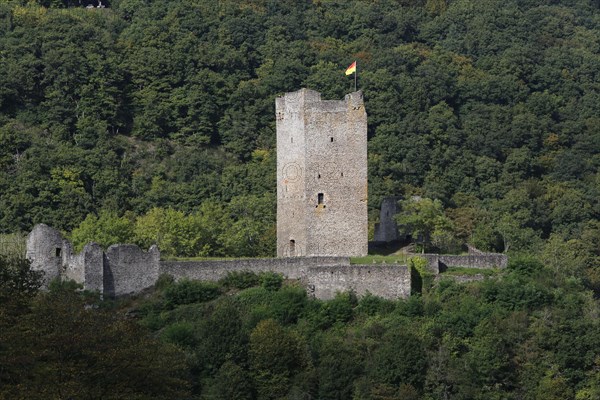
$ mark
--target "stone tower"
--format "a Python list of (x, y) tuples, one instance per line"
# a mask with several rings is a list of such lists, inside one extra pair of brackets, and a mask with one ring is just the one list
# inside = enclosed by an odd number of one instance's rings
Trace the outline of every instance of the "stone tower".
[(277, 159), (277, 256), (282, 257), (305, 256), (365, 256), (368, 251), (367, 188), (367, 118), (361, 91), (346, 95), (344, 100), (321, 100), (321, 94), (307, 88), (276, 98)]

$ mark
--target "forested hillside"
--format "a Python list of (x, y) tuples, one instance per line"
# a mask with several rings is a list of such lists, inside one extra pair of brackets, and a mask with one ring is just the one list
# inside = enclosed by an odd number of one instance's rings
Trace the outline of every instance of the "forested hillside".
[[(483, 250), (506, 251), (511, 257), (506, 271), (490, 271), (485, 281), (459, 285), (448, 279), (425, 285), (409, 299), (392, 301), (345, 292), (326, 302), (309, 298), (303, 288), (274, 274), (235, 273), (216, 283), (160, 278), (155, 288), (137, 298), (107, 300), (81, 290), (72, 282), (53, 282), (49, 291), (38, 292), (40, 277), (22, 257), (0, 256), (0, 399), (110, 399), (389, 400), (436, 399), (594, 400), (600, 398), (600, 9), (599, 0), (104, 0), (105, 8), (86, 8), (90, 0), (0, 0), (0, 233), (23, 233), (40, 221), (61, 229), (79, 246), (92, 239), (103, 245), (132, 241), (146, 247), (158, 241), (164, 256), (242, 256), (275, 255), (275, 96), (304, 87), (321, 91), (324, 98), (338, 99), (353, 90), (353, 77), (344, 75), (345, 68), (357, 59), (359, 88), (363, 90), (369, 119), (369, 206), (372, 225), (382, 198), (391, 194), (405, 198), (403, 221), (415, 222), (420, 207), (429, 213), (432, 245), (441, 249), (468, 242)], [(423, 200), (410, 204), (414, 194)]]
[(383, 195), (416, 195), (441, 201), (453, 237), (495, 251), (536, 251), (555, 261), (555, 253), (582, 258), (575, 265), (588, 269), (588, 279), (598, 284), (600, 273), (591, 271), (599, 256), (600, 228), (600, 13), (598, 1), (437, 0), (191, 1), (113, 0), (103, 8), (84, 9), (89, 1), (0, 1), (0, 229), (4, 232), (29, 231), (35, 223), (44, 222), (70, 233), (78, 246), (92, 238), (106, 245), (113, 241), (134, 241), (145, 246), (159, 238), (166, 255), (274, 255), (275, 167), (274, 98), (305, 86), (322, 92), (325, 98), (341, 98), (353, 88), (353, 79), (342, 72), (357, 59), (359, 88), (364, 91), (369, 121), (369, 168), (371, 224)]

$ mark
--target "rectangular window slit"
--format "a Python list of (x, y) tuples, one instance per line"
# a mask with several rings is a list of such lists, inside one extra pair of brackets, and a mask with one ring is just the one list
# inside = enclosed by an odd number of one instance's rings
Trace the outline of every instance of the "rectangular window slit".
[(317, 199), (318, 201), (318, 203), (316, 207), (322, 206), (323, 209), (324, 207), (325, 209), (326, 205), (324, 205), (324, 197), (323, 193), (318, 193)]

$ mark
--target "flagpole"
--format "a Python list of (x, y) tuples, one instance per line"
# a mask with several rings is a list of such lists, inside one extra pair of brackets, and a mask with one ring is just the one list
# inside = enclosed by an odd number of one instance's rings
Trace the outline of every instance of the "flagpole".
[(357, 66), (358, 66), (357, 62), (356, 61), (355, 77), (355, 93), (357, 90), (357, 80), (358, 70)]

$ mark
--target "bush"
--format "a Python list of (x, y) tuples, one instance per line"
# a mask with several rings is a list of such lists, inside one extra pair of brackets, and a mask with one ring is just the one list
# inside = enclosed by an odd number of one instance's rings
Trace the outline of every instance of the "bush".
[(337, 323), (345, 323), (349, 321), (353, 318), (353, 309), (357, 304), (355, 293), (349, 292), (345, 292), (343, 293), (338, 293), (334, 299), (322, 303), (321, 309), (317, 316), (318, 320), (318, 326), (322, 329), (327, 329)]
[(424, 315), (424, 302), (422, 297), (416, 295), (412, 296), (405, 300), (399, 300), (397, 303), (397, 312), (401, 315), (409, 317), (418, 317)]
[(168, 287), (167, 288), (164, 293), (167, 307), (171, 308), (180, 305), (185, 304), (198, 303), (212, 300), (218, 297), (221, 292), (219, 287), (217, 284), (210, 282), (195, 281), (184, 279)]
[(269, 272), (264, 272), (259, 274), (260, 285), (264, 288), (270, 291), (275, 291), (281, 288), (283, 281), (283, 276), (278, 273), (267, 271)]
[(184, 347), (194, 347), (197, 342), (194, 333), (193, 325), (187, 322), (178, 322), (173, 324), (166, 327), (161, 335), (164, 340), (171, 343)]
[(411, 269), (411, 274), (415, 283), (412, 285), (411, 290), (415, 292), (420, 293), (424, 291), (427, 292), (429, 288), (433, 285), (434, 278), (435, 276), (427, 269), (428, 265), (428, 260), (422, 257), (415, 256), (408, 259), (408, 265)]
[(258, 286), (260, 282), (259, 276), (255, 273), (251, 271), (233, 271), (227, 273), (226, 277), (222, 278), (219, 282), (221, 285), (227, 288), (246, 289), (251, 287)]
[(543, 270), (544, 266), (540, 261), (535, 258), (531, 256), (518, 256), (514, 257), (511, 257), (508, 264), (508, 270), (517, 273), (521, 275), (530, 276)]
[(497, 304), (503, 308), (509, 310), (519, 310), (524, 309), (528, 310), (540, 308), (553, 302), (554, 297), (550, 291), (542, 285), (534, 281), (525, 281), (521, 279), (508, 278), (500, 282), (486, 281), (482, 284), (482, 292), (483, 297), (487, 302)]
[(272, 306), (272, 312), (274, 317), (283, 325), (296, 323), (303, 312), (308, 302), (306, 291), (303, 288), (294, 286), (288, 286), (275, 293)]
[(371, 316), (378, 314), (386, 314), (392, 311), (395, 306), (393, 301), (387, 300), (367, 292), (359, 301), (356, 310), (358, 313), (365, 314)]
[(161, 274), (158, 278), (155, 284), (155, 288), (158, 290), (164, 290), (170, 286), (174, 284), (175, 280), (174, 280), (173, 276), (166, 274)]

